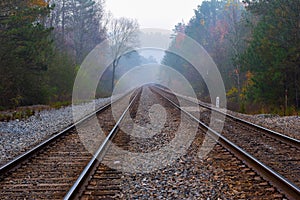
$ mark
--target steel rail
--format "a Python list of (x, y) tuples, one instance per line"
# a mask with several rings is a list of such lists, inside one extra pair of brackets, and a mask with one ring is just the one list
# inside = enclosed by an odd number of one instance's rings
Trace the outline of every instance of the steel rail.
[(96, 114), (104, 110), (110, 106), (111, 104), (116, 102), (134, 90), (130, 90), (132, 91), (129, 91), (125, 94), (112, 101), (102, 106), (96, 110), (89, 114), (88, 114), (81, 119), (74, 123), (69, 126), (58, 133), (29, 150), (10, 161), (0, 167), (0, 174), (3, 174), (17, 166), (22, 162), (27, 159), (29, 158), (56, 140), (64, 135), (69, 131), (85, 121), (92, 117)]
[(178, 109), (185, 113), (188, 116), (194, 120), (201, 125), (201, 127), (207, 130), (207, 134), (218, 143), (228, 149), (236, 155), (241, 159), (245, 161), (247, 164), (255, 169), (263, 176), (265, 177), (281, 190), (289, 197), (293, 199), (300, 199), (300, 188), (295, 185), (285, 178), (257, 159), (241, 148), (219, 133), (215, 131), (202, 122), (197, 118), (188, 112), (183, 109), (167, 97), (166, 97), (158, 92), (155, 93), (157, 93), (161, 96), (167, 100), (172, 104)]
[[(288, 136), (280, 133), (261, 126), (250, 122), (240, 118), (234, 116), (212, 107), (213, 106), (208, 106), (204, 104), (199, 102), (198, 99), (197, 100), (198, 102), (195, 102), (181, 95), (177, 95), (184, 99), (198, 105), (210, 110), (212, 110), (218, 113), (226, 116), (232, 119), (241, 123), (246, 124), (250, 126), (254, 127), (264, 132), (270, 136), (271, 137), (278, 140), (283, 141), (289, 144), (297, 147), (300, 148), (300, 140)], [(171, 92), (157, 86), (153, 86), (161, 90), (170, 94), (174, 94)]]
[(132, 105), (136, 98), (140, 92), (137, 92), (123, 113), (118, 120), (115, 125), (110, 132), (98, 149), (93, 157), (86, 166), (66, 195), (65, 194), (64, 200), (73, 199), (77, 194), (78, 196), (78, 192), (90, 174), (96, 164), (101, 161), (104, 155), (105, 155), (105, 151), (111, 142), (111, 141), (116, 134), (119, 128), (118, 128), (121, 122)]

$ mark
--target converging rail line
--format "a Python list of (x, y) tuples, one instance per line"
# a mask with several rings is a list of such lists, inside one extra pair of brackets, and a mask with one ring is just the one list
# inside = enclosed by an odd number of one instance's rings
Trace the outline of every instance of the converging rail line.
[[(109, 105), (99, 110), (98, 114), (89, 116), (80, 122), (79, 126), (69, 128), (63, 135), (43, 143), (33, 150), (11, 162), (1, 168), (0, 195), (6, 199), (17, 198), (42, 199), (163, 199), (186, 199), (190, 198), (199, 199), (209, 197), (213, 199), (281, 199), (285, 198), (294, 199), (299, 199), (299, 189), (297, 183), (299, 161), (297, 156), (290, 155), (288, 162), (289, 166), (284, 169), (294, 175), (294, 179), (272, 167), (263, 159), (266, 154), (258, 149), (266, 146), (272, 149), (274, 144), (292, 151), (292, 154), (299, 153), (299, 144), (294, 142), (288, 143), (267, 135), (266, 130), (260, 132), (258, 127), (248, 127), (244, 124), (237, 124), (226, 119), (223, 133), (218, 133), (208, 127), (210, 111), (201, 111), (200, 120), (193, 115), (193, 111), (187, 111), (179, 106), (178, 96), (152, 85), (147, 85), (128, 94), (124, 98), (127, 103), (116, 102), (114, 106)], [(250, 132), (252, 139), (254, 134), (260, 134), (269, 138), (257, 144), (258, 148), (243, 146), (243, 142), (251, 144), (246, 135)], [(217, 141), (212, 149), (204, 142), (208, 135), (208, 140)], [(202, 157), (199, 156), (199, 149), (209, 149), (208, 154)], [(285, 165), (285, 160), (279, 160), (281, 169)], [(186, 100), (191, 107), (199, 105)], [(100, 125), (102, 132), (94, 125), (95, 121)], [(114, 111), (115, 107), (122, 111), (116, 115)], [(81, 127), (85, 134), (78, 134)], [(277, 159), (277, 155), (266, 152)], [(233, 135), (239, 135), (236, 139)], [(270, 144), (264, 144), (270, 140)], [(118, 151), (116, 147), (123, 150)], [(248, 149), (253, 148), (254, 152)]]
[[(93, 156), (82, 143), (82, 139), (76, 130), (76, 126), (80, 126), (93, 127), (92, 120), (104, 120), (99, 117), (111, 112), (110, 108), (112, 104), (117, 102), (125, 96), (131, 95), (128, 93), (123, 96), (103, 106), (94, 112), (88, 115), (82, 119), (25, 153), (4, 165), (0, 169), (0, 194), (2, 198), (13, 199), (25, 198), (42, 199), (59, 199), (63, 198), (69, 189), (74, 183), (76, 179), (84, 169), (85, 167), (93, 157)], [(99, 145), (92, 148), (97, 148), (106, 138), (99, 138), (99, 140), (91, 143), (91, 145)], [(105, 126), (109, 128), (114, 125), (111, 120), (110, 125), (106, 122)]]
[[(116, 134), (119, 130), (119, 126), (124, 117), (138, 97), (142, 93), (139, 90), (131, 100), (128, 105), (115, 124), (101, 145), (96, 151), (93, 158), (89, 162), (78, 178), (75, 183), (68, 192), (64, 198), (64, 199), (68, 199), (81, 196), (82, 188), (84, 184), (88, 184), (88, 181), (91, 182), (90, 177), (96, 181), (92, 184), (96, 184), (99, 180), (102, 187), (100, 188), (93, 188), (100, 192), (92, 194), (98, 196), (98, 198), (107, 198), (107, 196), (115, 197), (121, 197), (120, 190), (117, 183), (112, 185), (112, 180), (121, 180), (121, 173), (116, 170), (111, 169), (105, 165), (101, 164), (102, 159), (104, 158), (108, 159), (106, 154), (111, 143), (119, 143), (124, 150), (126, 148), (128, 140), (128, 136), (124, 133), (120, 137), (120, 133), (115, 139)], [(90, 186), (86, 189), (89, 190), (94, 187)], [(85, 195), (90, 193), (86, 192)]]
[[(250, 197), (249, 193), (254, 196), (264, 198), (280, 198), (284, 196), (274, 189), (254, 172), (246, 166), (225, 148), (217, 144), (208, 159), (210, 163), (213, 159), (214, 165), (213, 172), (207, 172), (204, 168), (195, 170), (195, 166), (208, 166), (209, 162), (204, 164), (199, 157), (195, 156), (195, 152), (203, 142), (205, 134), (201, 129), (192, 143), (186, 154), (175, 160), (173, 164), (169, 165), (163, 166), (152, 171), (141, 166), (155, 164), (155, 159), (148, 161), (144, 159), (142, 163), (139, 161), (129, 161), (132, 166), (137, 165), (143, 171), (135, 172), (135, 167), (131, 168), (131, 173), (122, 171), (122, 168), (128, 166), (124, 163), (128, 162), (124, 154), (124, 160), (121, 160), (117, 152), (110, 148), (111, 142), (128, 151), (133, 152), (145, 153), (151, 150), (163, 148), (166, 142), (171, 142), (175, 137), (174, 133), (178, 127), (181, 116), (181, 112), (173, 101), (166, 101), (166, 98), (154, 93), (147, 87), (143, 87), (140, 101), (133, 102), (134, 98), (109, 133), (105, 141), (94, 157), (65, 197), (65, 199), (71, 199), (75, 198), (84, 199), (109, 199), (114, 198), (121, 199), (144, 198), (187, 198), (192, 197), (215, 196), (215, 191), (209, 191), (209, 187), (204, 186), (196, 179), (201, 179), (205, 173), (218, 174), (223, 174), (227, 178), (221, 181), (238, 185), (242, 183), (246, 194), (239, 194), (241, 198), (246, 196)], [(137, 135), (130, 135), (125, 133), (117, 127), (122, 120), (128, 126), (125, 114), (130, 110), (131, 106), (135, 106), (139, 102), (138, 108), (131, 109), (135, 114), (129, 114), (140, 124), (147, 124), (148, 119), (145, 116), (149, 115), (151, 108), (157, 104), (163, 105), (167, 112), (167, 120), (164, 129), (155, 133), (152, 139), (146, 138), (141, 138)], [(159, 184), (159, 178), (168, 178), (167, 184), (160, 189), (160, 184), (153, 186), (146, 182), (147, 179)], [(199, 125), (188, 118), (192, 117), (188, 115), (184, 117), (190, 120), (186, 126), (188, 132), (191, 127), (196, 127)], [(102, 164), (106, 162), (110, 162), (120, 166), (120, 170), (114, 169)], [(184, 182), (178, 183), (182, 178), (177, 175), (191, 170), (194, 172), (184, 173)], [(164, 162), (164, 158), (157, 160), (158, 165)], [(190, 182), (195, 186), (185, 190)], [(159, 195), (154, 191), (163, 192), (168, 191), (168, 193)], [(142, 180), (137, 185), (136, 181), (140, 176)], [(217, 188), (218, 183), (210, 182)], [(138, 133), (144, 135), (144, 130)], [(219, 195), (225, 191), (218, 191)], [(213, 176), (214, 180), (219, 176)], [(134, 184), (134, 188), (129, 186)], [(175, 170), (179, 171), (172, 173)]]
[[(203, 103), (197, 101), (197, 103), (183, 96), (177, 95), (175, 98), (181, 98), (193, 104), (199, 105), (207, 110), (200, 114), (200, 119), (196, 119), (192, 114), (179, 107), (174, 101), (174, 96), (171, 92), (159, 87), (152, 88), (173, 104), (195, 120), (197, 120), (201, 126), (211, 134), (212, 138), (217, 138), (218, 142), (233, 151), (236, 155), (242, 159), (250, 166), (257, 170), (261, 174), (271, 181), (275, 185), (291, 197), (296, 199), (300, 199), (300, 141), (298, 140), (257, 125), (223, 112), (215, 108), (208, 106)], [(223, 132), (222, 133), (218, 133), (208, 127), (211, 112), (215, 112), (226, 116)]]

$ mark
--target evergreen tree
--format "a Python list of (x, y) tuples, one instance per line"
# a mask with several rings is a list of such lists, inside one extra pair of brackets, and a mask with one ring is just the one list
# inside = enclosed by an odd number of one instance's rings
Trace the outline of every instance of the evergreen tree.
[(48, 61), (51, 56), (52, 44), (50, 37), (51, 28), (46, 28), (43, 23), (50, 11), (50, 7), (40, 1), (31, 1), (10, 1), (5, 4), (1, 4), (0, 31), (0, 81), (0, 90), (1, 96), (0, 104), (6, 106), (8, 105), (13, 106), (26, 103), (31, 103), (34, 101), (42, 101), (43, 99), (42, 95), (32, 95), (32, 91), (41, 89), (42, 84), (37, 84), (40, 80), (40, 71), (46, 70), (48, 66)]
[(246, 1), (248, 10), (254, 14), (259, 20), (254, 26), (253, 34), (248, 48), (240, 58), (241, 63), (245, 69), (253, 72), (253, 78), (254, 84), (251, 93), (247, 96), (254, 101), (263, 102), (268, 105), (275, 107), (281, 106), (286, 114), (287, 105), (292, 105), (298, 108), (299, 102), (299, 80), (300, 52), (300, 31), (299, 27), (300, 13), (300, 0), (278, 0), (270, 1), (264, 0), (262, 1)]

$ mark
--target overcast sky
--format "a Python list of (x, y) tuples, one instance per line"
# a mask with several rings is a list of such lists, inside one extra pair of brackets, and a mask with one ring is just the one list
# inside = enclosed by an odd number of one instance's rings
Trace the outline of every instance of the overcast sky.
[(183, 21), (188, 24), (189, 19), (194, 16), (194, 9), (198, 8), (196, 6), (201, 4), (201, 0), (106, 0), (106, 10), (111, 12), (114, 17), (123, 17), (136, 18), (139, 23), (141, 28), (158, 28), (163, 29), (172, 30), (177, 23)]

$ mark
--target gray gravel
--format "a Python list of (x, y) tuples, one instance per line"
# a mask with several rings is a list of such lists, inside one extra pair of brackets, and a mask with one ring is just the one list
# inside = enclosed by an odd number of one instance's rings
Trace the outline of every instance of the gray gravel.
[(262, 114), (256, 115), (248, 115), (234, 112), (230, 111), (226, 111), (229, 113), (233, 115), (244, 119), (251, 122), (267, 128), (278, 132), (286, 135), (293, 138), (300, 140), (300, 117), (298, 116), (289, 116), (281, 117), (277, 115), (266, 115)]
[[(165, 119), (156, 115), (161, 120), (166, 122), (161, 130), (156, 130), (156, 134), (149, 139), (137, 137), (130, 137), (128, 151), (142, 153), (147, 152), (146, 159), (132, 159), (124, 157), (128, 165), (123, 161), (120, 162), (126, 169), (123, 173), (121, 188), (123, 194), (122, 199), (284, 199), (284, 196), (262, 178), (224, 148), (219, 145), (213, 145), (209, 138), (204, 142), (205, 136), (202, 131), (197, 130), (195, 137), (189, 139), (192, 143), (184, 145), (182, 140), (189, 134), (194, 131), (192, 127), (199, 125), (188, 118), (183, 123), (184, 117), (180, 117), (179, 111), (163, 101), (157, 96), (146, 88), (143, 88), (141, 102), (135, 118), (136, 122), (146, 127), (147, 123), (152, 126), (156, 124), (150, 118), (152, 105), (158, 103), (166, 110), (167, 117)], [(171, 143), (168, 149), (179, 144), (175, 149), (179, 150), (179, 146), (187, 149), (185, 151), (173, 151), (174, 153), (169, 156), (167, 151), (161, 151)], [(179, 124), (186, 124), (184, 137), (179, 140), (175, 141), (175, 137), (179, 135)], [(200, 152), (210, 152), (203, 157)], [(165, 158), (174, 161), (165, 163)], [(154, 152), (158, 152), (153, 157), (149, 156)], [(160, 110), (155, 112), (160, 112), (164, 109), (160, 108)], [(136, 132), (135, 136), (140, 135)], [(140, 130), (143, 136), (143, 130)]]
[[(286, 135), (293, 138), (300, 140), (300, 116), (286, 116), (282, 117), (277, 115), (266, 114), (262, 114), (252, 115), (243, 114), (229, 110), (221, 109), (221, 111), (225, 112), (232, 115), (243, 119), (253, 123)], [(192, 98), (181, 95), (177, 95), (191, 100), (195, 102), (197, 102), (197, 100)], [(210, 103), (206, 105), (210, 106)]]
[[(19, 155), (27, 149), (36, 145), (40, 142), (44, 140), (54, 134), (62, 130), (68, 126), (73, 123), (72, 106), (68, 106), (59, 109), (47, 110), (42, 111), (32, 116), (25, 120), (15, 120), (7, 122), (0, 122), (0, 166), (10, 160)], [(95, 103), (96, 107), (99, 107), (109, 102), (111, 98), (106, 98), (104, 99), (97, 99)], [(82, 112), (81, 114), (84, 115), (88, 114), (85, 104), (78, 106)]]

